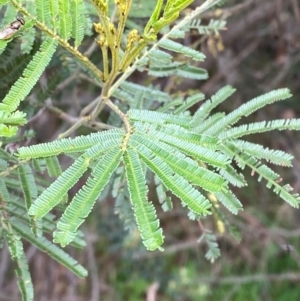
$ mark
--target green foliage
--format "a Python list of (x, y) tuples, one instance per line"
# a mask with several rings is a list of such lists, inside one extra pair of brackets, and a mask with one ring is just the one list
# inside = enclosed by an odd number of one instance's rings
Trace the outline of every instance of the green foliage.
[[(299, 208), (300, 195), (291, 193), (291, 187), (287, 184), (280, 185), (281, 177), (263, 162), (291, 167), (292, 156), (282, 151), (270, 149), (241, 139), (245, 135), (277, 129), (300, 130), (300, 120), (277, 120), (236, 126), (237, 122), (269, 104), (289, 98), (291, 94), (287, 88), (272, 91), (249, 101), (229, 113), (211, 113), (215, 108), (231, 96), (236, 90), (227, 85), (202, 104), (194, 114), (189, 111), (191, 107), (205, 98), (201, 92), (189, 93), (180, 90), (176, 96), (161, 90), (159, 86), (147, 87), (128, 82), (127, 78), (137, 69), (156, 77), (175, 76), (184, 79), (205, 80), (208, 76), (207, 71), (194, 65), (205, 58), (204, 54), (178, 42), (173, 38), (182, 37), (186, 31), (196, 28), (202, 34), (221, 30), (226, 23), (211, 23), (205, 28), (193, 19), (222, 1), (207, 0), (175, 25), (156, 42), (157, 36), (161, 29), (177, 19), (192, 0), (158, 1), (142, 34), (135, 29), (127, 33), (125, 27), (132, 1), (116, 1), (116, 27), (109, 17), (110, 8), (107, 1), (95, 0), (88, 4), (81, 0), (59, 0), (27, 2), (12, 0), (0, 2), (0, 6), (6, 5), (7, 24), (12, 24), (17, 12), (25, 17), (25, 23), (13, 33), (9, 40), (0, 40), (0, 48), (3, 54), (3, 70), (9, 70), (7, 83), (14, 82), (9, 91), (5, 90), (7, 85), (2, 85), (4, 97), (0, 105), (0, 137), (12, 137), (25, 122), (25, 113), (16, 111), (23, 100), (26, 112), (36, 118), (35, 112), (57, 87), (39, 87), (39, 81), (46, 68), (64, 61), (68, 71), (61, 75), (65, 80), (64, 85), (75, 84), (78, 70), (83, 69), (81, 76), (101, 88), (101, 95), (82, 109), (78, 118), (67, 117), (73, 125), (54, 142), (20, 147), (14, 155), (2, 148), (0, 154), (0, 211), (3, 236), (9, 247), (11, 257), (17, 260), (20, 289), (24, 300), (33, 300), (32, 286), (20, 238), (24, 238), (81, 277), (87, 276), (85, 269), (63, 251), (44, 237), (43, 232), (53, 235), (53, 241), (63, 247), (69, 244), (79, 247), (84, 246), (79, 227), (86, 219), (97, 201), (105, 199), (111, 188), (116, 201), (116, 208), (126, 227), (130, 228), (130, 217), (134, 216), (144, 246), (149, 250), (163, 250), (164, 237), (156, 211), (156, 204), (148, 199), (148, 186), (154, 177), (156, 191), (163, 210), (171, 210), (173, 199), (168, 193), (175, 195), (188, 210), (189, 218), (198, 220), (222, 215), (221, 204), (234, 214), (243, 209), (243, 205), (234, 194), (230, 185), (241, 187), (246, 185), (246, 180), (239, 170), (246, 167), (266, 181), (266, 185), (292, 206)], [(94, 24), (98, 52), (102, 55), (102, 64), (94, 64), (89, 58), (88, 51), (82, 54), (81, 47), (88, 31), (86, 25), (91, 23), (91, 16), (101, 22)], [(215, 235), (206, 229), (203, 236), (209, 249), (205, 257), (213, 262), (220, 254)], [(22, 47), (23, 57), (5, 62), (6, 58), (13, 56), (9, 45), (17, 38), (27, 39), (29, 31), (33, 37)], [(82, 125), (97, 130), (92, 134), (66, 138)], [(69, 155), (75, 161), (62, 172), (58, 155)], [(69, 203), (68, 194), (80, 179), (85, 182)], [(105, 106), (112, 110), (106, 122), (102, 122), (100, 114)], [(54, 208), (64, 212), (57, 223), (50, 211)], [(60, 109), (46, 103), (46, 107), (61, 116), (68, 115)], [(50, 185), (41, 174), (47, 171), (50, 177), (57, 177)], [(1, 140), (4, 147), (9, 144), (8, 138)]]

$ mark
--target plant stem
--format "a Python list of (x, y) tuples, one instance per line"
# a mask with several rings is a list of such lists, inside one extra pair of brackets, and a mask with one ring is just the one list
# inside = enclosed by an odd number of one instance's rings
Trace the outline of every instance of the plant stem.
[[(189, 23), (193, 18), (197, 17), (210, 8), (217, 4), (221, 0), (207, 0), (200, 6), (190, 13), (181, 21), (176, 25), (167, 33), (159, 40), (161, 41), (167, 39), (171, 36), (173, 32), (179, 30)], [(110, 89), (108, 93), (108, 97), (111, 97), (114, 92), (137, 68), (139, 63), (140, 62), (144, 59), (153, 51), (158, 48), (158, 44), (157, 42), (147, 51), (128, 68), (126, 69), (122, 75), (113, 85)]]

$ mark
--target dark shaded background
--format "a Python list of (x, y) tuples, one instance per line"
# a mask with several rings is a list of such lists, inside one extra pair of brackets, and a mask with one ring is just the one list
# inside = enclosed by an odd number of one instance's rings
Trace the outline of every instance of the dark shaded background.
[[(245, 171), (249, 185), (235, 192), (244, 205), (245, 210), (237, 216), (225, 213), (229, 221), (237, 226), (243, 236), (240, 243), (227, 233), (217, 236), (222, 255), (213, 265), (204, 258), (206, 246), (196, 243), (202, 232), (197, 223), (189, 220), (179, 205), (170, 213), (159, 213), (166, 237), (165, 252), (147, 252), (140, 247), (139, 234), (135, 232), (129, 234), (124, 231), (123, 224), (113, 212), (114, 201), (110, 198), (95, 207), (84, 228), (87, 238), (88, 246), (86, 250), (78, 251), (70, 248), (69, 253), (89, 269), (89, 278), (81, 280), (31, 246), (25, 245), (35, 287), (36, 301), (78, 301), (85, 300), (98, 301), (145, 300), (149, 301), (162, 300), (188, 301), (231, 300), (298, 300), (300, 295), (300, 242), (300, 212), (292, 208), (265, 187), (266, 183), (258, 183), (255, 176), (251, 178), (250, 171)], [(275, 88), (289, 87), (294, 95), (291, 99), (267, 107), (251, 116), (250, 122), (283, 118), (299, 118), (300, 108), (299, 96), (300, 92), (300, 0), (252, 0), (238, 1), (230, 0), (221, 10), (205, 13), (203, 23), (213, 17), (228, 19), (227, 30), (222, 32), (220, 36), (201, 37), (194, 31), (183, 42), (204, 52), (208, 58), (201, 65), (209, 71), (210, 79), (203, 83), (188, 80), (181, 82), (160, 80), (163, 89), (172, 93), (179, 89), (199, 89), (209, 97), (224, 85), (229, 84), (237, 88), (237, 93), (217, 109), (228, 112), (250, 99)], [(299, 134), (295, 132), (272, 132), (248, 138), (270, 148), (279, 149), (292, 153), (295, 157), (293, 169), (277, 168), (284, 180), (292, 184), (296, 193), (300, 192)], [(7, 249), (0, 252), (0, 301), (20, 300), (13, 269)], [(57, 134), (68, 127), (52, 112), (43, 111), (43, 117), (31, 125), (37, 132), (37, 142), (54, 140)], [(86, 102), (100, 92), (84, 84), (80, 84), (65, 93)], [(144, 75), (134, 74), (132, 80), (141, 84), (149, 82)], [(205, 227), (218, 232), (212, 220), (204, 220)], [(63, 107), (70, 113), (76, 114), (76, 106), (71, 108), (66, 100)], [(92, 43), (93, 37), (85, 43)], [(195, 1), (195, 5), (203, 1)]]

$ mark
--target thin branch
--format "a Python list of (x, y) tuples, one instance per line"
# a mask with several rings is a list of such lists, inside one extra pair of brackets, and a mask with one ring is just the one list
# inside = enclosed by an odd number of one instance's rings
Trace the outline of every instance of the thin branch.
[[(169, 38), (173, 33), (182, 28), (186, 25), (193, 19), (197, 17), (198, 17), (205, 11), (209, 9), (213, 6), (220, 1), (211, 0), (207, 0), (200, 6), (190, 13), (167, 33), (158, 41), (162, 41)], [(110, 89), (108, 93), (108, 98), (111, 97), (115, 90), (137, 69), (139, 63), (149, 55), (150, 53), (158, 48), (158, 42), (157, 42), (147, 51), (128, 68), (127, 68), (123, 74), (113, 85)]]
[(87, 246), (88, 260), (89, 268), (91, 279), (91, 296), (90, 301), (99, 301), (100, 299), (100, 290), (99, 279), (96, 261), (94, 251), (93, 245), (89, 235), (86, 235)]

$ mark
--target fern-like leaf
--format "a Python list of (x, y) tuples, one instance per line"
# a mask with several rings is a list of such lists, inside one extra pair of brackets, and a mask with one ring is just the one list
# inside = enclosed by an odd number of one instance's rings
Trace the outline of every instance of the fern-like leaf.
[(205, 230), (205, 232), (201, 238), (200, 237), (199, 242), (202, 238), (206, 241), (208, 248), (208, 250), (204, 257), (212, 263), (221, 255), (219, 246), (218, 245), (216, 237), (210, 230)]
[(36, 200), (32, 205), (29, 210), (29, 215), (33, 215), (35, 219), (41, 218), (45, 215), (55, 206), (59, 203), (67, 192), (79, 179), (86, 170), (87, 170), (90, 160), (85, 157), (86, 156), (82, 156), (76, 160), (69, 168), (62, 173), (60, 177), (45, 190)]
[(188, 128), (189, 126), (190, 118), (182, 116), (177, 116), (169, 114), (152, 111), (142, 110), (136, 110), (132, 109), (134, 110), (129, 110), (127, 113), (131, 120), (135, 120), (155, 124), (162, 124), (160, 125), (171, 123), (179, 125), (183, 127)]
[(237, 187), (242, 187), (247, 185), (247, 183), (243, 175), (238, 173), (237, 172), (231, 165), (228, 165), (224, 168), (219, 170), (220, 175), (225, 179), (231, 184)]
[(215, 124), (219, 121), (226, 116), (225, 113), (221, 112), (218, 113), (214, 114), (209, 117), (203, 121), (204, 122), (197, 124), (199, 125), (194, 128), (193, 127), (193, 132), (200, 134), (204, 133), (205, 132)]
[(174, 172), (171, 167), (158, 157), (149, 149), (142, 145), (134, 139), (130, 139), (130, 145), (138, 152), (140, 157), (145, 163), (160, 179), (165, 186), (182, 200), (183, 204), (187, 206), (190, 210), (199, 215), (206, 215), (210, 213), (209, 209), (211, 206), (210, 202), (197, 190), (191, 185), (182, 177)]
[(50, 2), (48, 1), (40, 0), (36, 0), (36, 9), (37, 19), (41, 22), (47, 25), (51, 24), (50, 23), (51, 18), (50, 11), (51, 13), (50, 6)]
[(71, 13), (73, 21), (72, 32), (72, 36), (75, 40), (74, 44), (76, 49), (77, 48), (78, 48), (82, 41), (84, 37), (84, 33), (85, 29), (84, 26), (85, 22), (84, 11), (84, 5), (83, 0), (72, 0), (71, 3)]
[(141, 127), (136, 127), (136, 131), (137, 130), (144, 134), (147, 133), (149, 137), (151, 137), (156, 140), (158, 139), (178, 149), (184, 153), (192, 157), (200, 160), (209, 164), (213, 166), (224, 168), (229, 162), (228, 158), (223, 154), (216, 151), (211, 150), (205, 147), (201, 146), (201, 141), (200, 137), (203, 137), (198, 134), (198, 139), (190, 142), (188, 139), (182, 139), (172, 135), (159, 131), (151, 130), (150, 128), (144, 132)]
[(25, 164), (20, 166), (18, 170), (23, 192), (24, 193), (25, 203), (28, 211), (33, 201), (37, 196), (37, 189), (34, 177), (32, 173), (32, 171), (29, 165)]
[(207, 35), (213, 33), (218, 34), (218, 33), (220, 30), (224, 30), (226, 25), (226, 21), (224, 20), (215, 20), (211, 19), (208, 25), (201, 25), (201, 20), (199, 19), (195, 19), (190, 22), (190, 23), (186, 25), (186, 28), (191, 29), (197, 29), (199, 33), (200, 34), (204, 35), (205, 34)]
[(172, 61), (172, 56), (168, 53), (164, 51), (157, 49), (156, 49), (149, 53), (149, 56), (150, 64), (161, 64), (166, 65), (171, 63)]
[(238, 149), (228, 143), (222, 147), (229, 153), (230, 153), (234, 156), (236, 161), (241, 168), (248, 166), (253, 172), (257, 173), (259, 177), (258, 180), (260, 181), (263, 177), (267, 182), (267, 189), (273, 187), (274, 192), (278, 194), (293, 207), (298, 208), (300, 202), (300, 198), (299, 194), (290, 194), (291, 188), (290, 190), (290, 185), (280, 186), (279, 182), (281, 180), (280, 176), (267, 166), (262, 164), (257, 160), (253, 157), (245, 153), (240, 154)]
[(163, 126), (158, 126), (146, 123), (134, 122), (135, 127), (138, 131), (142, 131), (156, 138), (164, 140), (166, 136), (170, 136), (175, 137), (183, 141), (189, 142), (200, 146), (214, 150), (218, 149), (218, 145), (220, 142), (217, 137), (206, 135), (202, 135), (196, 134), (187, 129), (177, 125), (173, 124), (167, 124)]
[(204, 80), (208, 79), (208, 74), (206, 70), (202, 68), (195, 67), (188, 64), (185, 64), (178, 69), (176, 74), (181, 77), (186, 78), (188, 78), (198, 80)]
[(265, 121), (252, 123), (250, 124), (246, 124), (236, 127), (234, 127), (226, 131), (222, 132), (219, 136), (221, 140), (235, 139), (248, 135), (257, 133), (261, 133), (274, 130), (300, 130), (300, 119), (278, 119), (280, 120)]
[(119, 164), (122, 152), (119, 146), (108, 152), (99, 160), (87, 182), (79, 191), (65, 211), (57, 225), (57, 229), (54, 234), (54, 242), (59, 243), (63, 246), (65, 246), (73, 240), (76, 234), (77, 229), (89, 214), (95, 202), (103, 189), (108, 182), (112, 174)]
[(18, 284), (20, 291), (22, 295), (22, 300), (25, 301), (29, 301), (33, 300), (34, 296), (34, 292), (32, 280), (30, 275), (29, 268), (25, 254), (24, 252), (21, 257), (17, 259), (17, 263), (16, 274), (18, 278)]
[(196, 112), (193, 117), (191, 121), (191, 125), (192, 127), (201, 126), (201, 125), (206, 117), (209, 116), (210, 113), (214, 108), (225, 100), (232, 95), (235, 91), (231, 86), (226, 86), (221, 89), (214, 95), (202, 105), (200, 107)]
[(52, 26), (55, 32), (56, 32), (59, 27), (60, 23), (58, 22), (59, 10), (59, 5), (58, 0), (49, 0), (49, 4), (51, 16), (51, 20)]
[[(36, 31), (34, 27), (29, 28), (26, 28), (26, 30), (22, 30), (21, 35), (22, 41), (21, 45), (21, 49), (22, 53), (27, 54), (29, 54), (32, 50), (33, 48), (36, 35)], [(36, 3), (32, 1), (31, 1), (27, 3), (26, 2), (26, 7), (27, 11), (33, 15), (37, 14), (36, 13)], [(34, 22), (32, 22), (32, 26), (34, 25)], [(27, 21), (25, 24), (26, 26), (27, 27)]]
[(188, 57), (192, 58), (194, 60), (198, 61), (202, 61), (205, 59), (205, 55), (202, 53), (181, 44), (177, 42), (167, 39), (163, 39), (157, 44), (161, 47), (165, 49), (170, 50), (174, 52), (183, 54)]
[(235, 147), (244, 152), (258, 159), (263, 159), (274, 164), (291, 167), (292, 165), (291, 161), (294, 157), (291, 155), (285, 152), (278, 150), (274, 150), (262, 147), (261, 145), (252, 143), (245, 141), (239, 140), (235, 140), (231, 142)]
[[(16, 274), (18, 278), (18, 284), (20, 291), (22, 295), (22, 300), (25, 301), (32, 301), (33, 299), (34, 293), (32, 280), (29, 271), (29, 269), (26, 257), (24, 251), (20, 236), (13, 234), (12, 238), (9, 243), (10, 247), (9, 248), (10, 254), (17, 264), (16, 270)], [(18, 249), (18, 255), (13, 251), (17, 249)], [(12, 247), (13, 242), (15, 245), (15, 247)]]
[(161, 205), (164, 212), (169, 211), (173, 209), (173, 205), (171, 197), (167, 195), (167, 189), (162, 183), (160, 179), (159, 179), (155, 174), (154, 179), (156, 186), (156, 190), (158, 199)]
[(242, 105), (238, 108), (227, 115), (227, 116), (220, 120), (212, 127), (205, 132), (206, 134), (215, 135), (223, 131), (234, 124), (239, 121), (242, 116), (248, 116), (255, 111), (263, 107), (276, 101), (283, 100), (287, 98), (291, 97), (289, 89), (279, 89), (267, 93), (258, 97), (257, 97)]
[(222, 188), (226, 186), (226, 183), (223, 178), (215, 173), (204, 168), (199, 166), (196, 162), (185, 156), (181, 153), (174, 147), (172, 147), (160, 141), (154, 141), (148, 138), (144, 135), (138, 134), (134, 134), (132, 138), (139, 142), (140, 144), (148, 147), (155, 155), (159, 157), (163, 160), (178, 174), (193, 184), (199, 186), (208, 191), (212, 192), (221, 191)]
[(22, 77), (20, 77), (11, 89), (4, 99), (2, 103), (0, 103), (0, 110), (8, 112), (12, 112), (16, 110), (20, 102), (27, 96), (42, 74), (44, 70), (50, 62), (51, 58), (55, 51), (57, 46), (57, 40), (49, 38), (44, 41), (39, 50), (34, 56), (32, 60), (24, 71)]
[(89, 135), (85, 136), (81, 136), (74, 138), (68, 138), (62, 139), (47, 143), (26, 147), (22, 147), (18, 149), (18, 155), (20, 159), (31, 158), (36, 158), (53, 156), (58, 155), (62, 153), (73, 153), (82, 152), (96, 145), (110, 141), (116, 141), (120, 139), (123, 135), (125, 131), (118, 129), (112, 129), (114, 130), (104, 131), (100, 133), (93, 133)]
[(195, 104), (204, 99), (204, 97), (205, 97), (203, 93), (198, 93), (188, 97), (179, 107), (174, 110), (174, 114), (178, 114), (184, 112), (190, 108)]
[(227, 190), (228, 191), (223, 190), (223, 191), (214, 193), (219, 200), (231, 213), (236, 214), (238, 213), (238, 211), (243, 209), (243, 207), (241, 203), (237, 198), (231, 191)]
[(124, 160), (126, 171), (126, 176), (133, 210), (135, 214), (136, 221), (141, 234), (142, 239), (145, 246), (148, 250), (153, 250), (158, 249), (162, 250), (161, 246), (163, 242), (164, 237), (162, 233), (162, 230), (159, 226), (159, 221), (156, 214), (155, 209), (152, 203), (148, 202), (147, 197), (147, 192), (148, 190), (146, 185), (142, 167), (140, 161), (136, 152), (132, 149), (128, 149), (124, 155)]
[(48, 172), (51, 177), (58, 177), (62, 172), (58, 159), (55, 155), (54, 157), (47, 157), (45, 160), (47, 166)]
[(78, 276), (82, 278), (87, 276), (87, 272), (80, 264), (61, 249), (43, 237), (39, 237), (38, 239), (31, 233), (29, 228), (25, 225), (16, 220), (14, 220), (12, 224), (13, 229), (22, 237), (42, 251), (46, 253), (60, 263), (65, 266), (71, 271)]
[(59, 33), (60, 31), (60, 35), (63, 39), (67, 40), (70, 38), (72, 29), (72, 21), (70, 9), (70, 1), (68, 0), (59, 0), (59, 6), (60, 28)]

